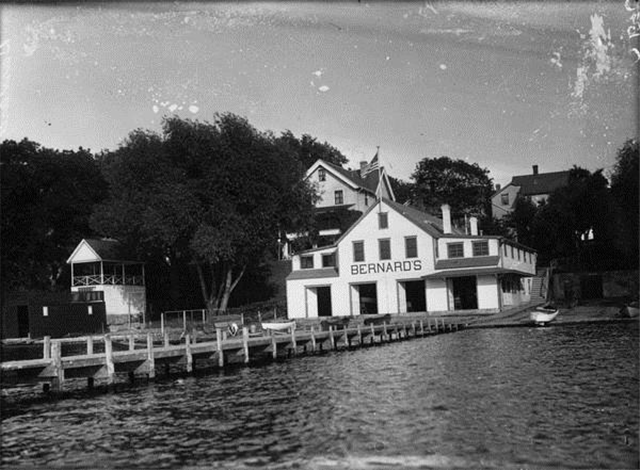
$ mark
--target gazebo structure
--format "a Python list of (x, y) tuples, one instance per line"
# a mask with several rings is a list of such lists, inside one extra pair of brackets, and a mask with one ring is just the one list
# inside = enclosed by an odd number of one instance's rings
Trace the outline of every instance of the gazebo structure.
[(144, 278), (144, 264), (138, 261), (128, 260), (123, 256), (121, 244), (117, 240), (111, 239), (83, 239), (75, 249), (67, 261), (71, 266), (71, 291), (80, 293), (83, 298), (98, 300), (104, 300), (107, 317), (107, 322), (111, 325), (119, 325), (144, 322), (146, 307), (146, 292)]

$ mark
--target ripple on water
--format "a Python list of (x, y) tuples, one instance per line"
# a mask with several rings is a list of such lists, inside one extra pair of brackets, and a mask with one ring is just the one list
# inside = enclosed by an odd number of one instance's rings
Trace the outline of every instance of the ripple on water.
[(3, 403), (2, 464), (8, 467), (199, 468), (251, 468), (259, 466), (278, 468), (444, 468), (459, 467), (638, 468), (638, 325), (600, 325), (542, 329), (468, 330), (453, 334), (347, 352), (325, 354), (182, 380), (178, 385), (171, 380), (110, 394), (78, 394), (67, 399), (36, 402), (7, 400)]

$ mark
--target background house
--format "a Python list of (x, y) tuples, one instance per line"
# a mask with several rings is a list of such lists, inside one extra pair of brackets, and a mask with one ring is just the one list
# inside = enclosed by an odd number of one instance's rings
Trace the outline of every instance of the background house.
[(539, 173), (538, 169), (538, 165), (533, 165), (533, 174), (514, 176), (510, 183), (503, 188), (497, 187), (491, 199), (493, 217), (500, 219), (513, 211), (518, 197), (527, 197), (532, 203), (540, 204), (547, 200), (551, 193), (560, 188), (568, 184), (569, 175), (569, 171), (564, 171), (544, 173)]

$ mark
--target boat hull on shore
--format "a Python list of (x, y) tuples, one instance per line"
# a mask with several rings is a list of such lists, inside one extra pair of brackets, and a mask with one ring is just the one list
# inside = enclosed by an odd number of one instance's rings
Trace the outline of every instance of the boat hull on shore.
[(538, 326), (544, 326), (552, 321), (556, 318), (559, 313), (559, 309), (551, 306), (545, 306), (543, 307), (539, 307), (535, 310), (531, 312), (530, 317), (534, 324)]

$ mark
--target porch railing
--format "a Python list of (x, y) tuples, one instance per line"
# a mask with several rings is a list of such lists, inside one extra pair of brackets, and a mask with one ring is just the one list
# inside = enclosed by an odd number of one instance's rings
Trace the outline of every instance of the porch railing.
[(107, 285), (129, 285), (144, 286), (144, 279), (142, 275), (105, 275), (95, 274), (97, 275), (77, 276), (73, 276), (73, 286), (84, 286)]

